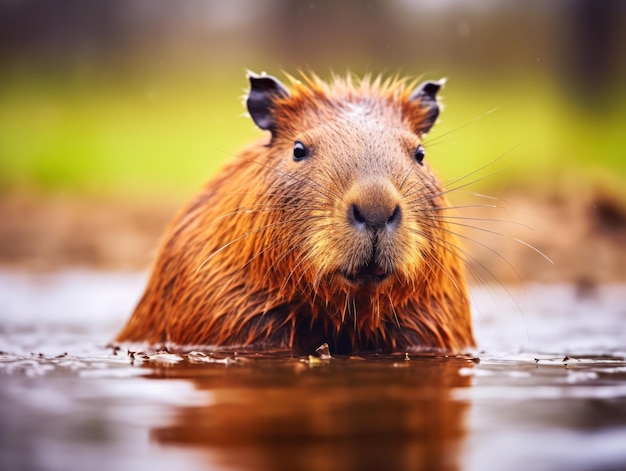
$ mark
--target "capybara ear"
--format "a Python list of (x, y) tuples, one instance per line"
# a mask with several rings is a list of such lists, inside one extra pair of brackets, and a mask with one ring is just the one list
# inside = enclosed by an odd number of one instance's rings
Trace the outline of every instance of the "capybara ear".
[(420, 122), (418, 128), (419, 134), (424, 134), (428, 132), (434, 124), (439, 114), (440, 110), (436, 95), (437, 93), (445, 83), (445, 78), (438, 81), (427, 81), (421, 84), (414, 90), (410, 96), (410, 100), (420, 106), (420, 108), (425, 109), (426, 113), (424, 117)]
[(248, 110), (252, 118), (258, 127), (264, 130), (270, 130), (274, 135), (276, 122), (274, 116), (274, 103), (276, 99), (289, 96), (289, 92), (281, 82), (272, 76), (264, 75), (257, 75), (248, 71), (248, 76), (250, 83), (250, 90), (246, 102)]

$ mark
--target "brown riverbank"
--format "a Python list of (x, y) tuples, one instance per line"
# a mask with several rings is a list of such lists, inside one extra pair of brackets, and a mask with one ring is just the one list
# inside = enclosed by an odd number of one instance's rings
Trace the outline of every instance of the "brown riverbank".
[[(486, 205), (458, 210), (454, 228), (464, 232), (467, 239), (462, 240), (475, 281), (513, 283), (521, 281), (574, 282), (587, 286), (614, 281), (626, 281), (626, 206), (622, 200), (601, 191), (591, 191), (573, 198), (557, 195), (535, 197), (519, 193), (511, 193), (497, 200), (478, 198), (457, 204)], [(182, 202), (172, 201), (145, 202), (64, 197), (37, 197), (14, 194), (0, 197), (0, 267), (44, 271), (70, 267), (83, 267), (112, 270), (144, 270), (149, 267), (165, 227)], [(555, 263), (550, 262), (536, 251), (542, 252)], [(469, 224), (482, 229), (469, 229)]]

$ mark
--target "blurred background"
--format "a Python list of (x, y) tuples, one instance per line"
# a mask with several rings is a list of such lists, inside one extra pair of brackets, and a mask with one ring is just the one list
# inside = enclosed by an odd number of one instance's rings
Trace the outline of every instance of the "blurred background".
[[(467, 213), (481, 229), (469, 230), (471, 260), (479, 282), (490, 277), (502, 280), (576, 281), (583, 287), (606, 281), (626, 281), (626, 2), (615, 0), (531, 0), (520, 2), (489, 0), (342, 0), (255, 0), (205, 1), (131, 0), (81, 1), (0, 0), (0, 266), (45, 271), (71, 266), (132, 270), (148, 268), (161, 234), (174, 213), (237, 149), (260, 133), (244, 114), (245, 70), (262, 71), (278, 76), (312, 70), (326, 79), (333, 73), (400, 75), (449, 80), (442, 94), (446, 110), (428, 138), (427, 152), (431, 164), (450, 185), (469, 184), (452, 193), (454, 202), (484, 202), (498, 206)], [(552, 265), (525, 244), (549, 254)]]

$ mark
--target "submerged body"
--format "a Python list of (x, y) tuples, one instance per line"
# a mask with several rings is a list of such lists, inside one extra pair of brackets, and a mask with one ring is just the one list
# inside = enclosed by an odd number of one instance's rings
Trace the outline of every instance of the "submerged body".
[(439, 113), (436, 96), (440, 83), (428, 82), (414, 90), (404, 82), (337, 79), (330, 86), (313, 77), (304, 84), (292, 79), (292, 92), (271, 76), (252, 76), (247, 105), (253, 120), (270, 134), (242, 151), (180, 212), (169, 227), (144, 295), (117, 340), (213, 346), (223, 348), (284, 349), (307, 354), (326, 341), (332, 352), (347, 353), (362, 351), (459, 351), (474, 344), (463, 264), (457, 243), (446, 222), (447, 205), (442, 188), (425, 161), (422, 140)]

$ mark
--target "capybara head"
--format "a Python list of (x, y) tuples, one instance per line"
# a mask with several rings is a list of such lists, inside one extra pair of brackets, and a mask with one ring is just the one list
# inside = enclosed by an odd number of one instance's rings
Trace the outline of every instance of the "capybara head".
[(247, 100), (248, 109), (257, 126), (271, 132), (270, 152), (262, 163), (267, 166), (272, 177), (268, 190), (275, 213), (270, 217), (279, 219), (285, 226), (285, 258), (294, 259), (274, 266), (312, 295), (324, 300), (349, 293), (386, 293), (396, 301), (413, 294), (419, 284), (424, 284), (438, 262), (432, 255), (449, 249), (442, 241), (438, 211), (443, 205), (441, 186), (428, 166), (423, 138), (440, 114), (436, 96), (442, 82), (427, 82), (413, 90), (403, 88), (404, 82), (363, 81), (355, 85), (350, 79), (337, 79), (331, 88), (313, 77), (306, 86), (295, 80), (292, 93), (273, 77), (250, 75), (251, 90)]
[(340, 351), (440, 349), (457, 350), (473, 344), (464, 277), (458, 247), (446, 223), (444, 192), (428, 164), (424, 139), (440, 112), (436, 96), (443, 82), (426, 82), (417, 87), (403, 80), (336, 78), (328, 85), (315, 76), (291, 80), (290, 90), (272, 76), (251, 74), (247, 108), (256, 125), (269, 135), (245, 149), (182, 211), (171, 226), (143, 299), (119, 339), (163, 341), (237, 347), (273, 347), (307, 351), (325, 341)]

